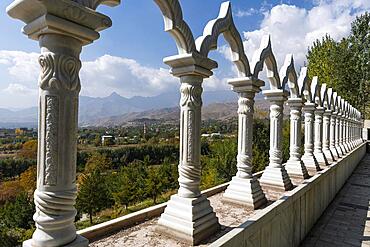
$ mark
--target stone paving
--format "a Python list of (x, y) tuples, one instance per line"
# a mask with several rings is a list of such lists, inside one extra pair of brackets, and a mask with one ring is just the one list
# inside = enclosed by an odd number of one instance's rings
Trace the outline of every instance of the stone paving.
[(352, 247), (359, 246), (370, 247), (370, 212), (369, 208), (370, 196), (370, 154), (367, 154), (336, 197), (323, 214), (301, 245), (301, 247)]

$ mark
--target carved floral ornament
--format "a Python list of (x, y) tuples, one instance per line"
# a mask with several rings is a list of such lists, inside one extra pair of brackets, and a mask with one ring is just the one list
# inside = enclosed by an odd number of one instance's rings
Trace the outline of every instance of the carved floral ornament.
[(244, 97), (239, 97), (238, 104), (238, 114), (245, 114), (243, 115), (249, 114), (253, 114), (254, 110), (253, 108), (254, 102), (254, 101), (255, 100)]
[(198, 107), (202, 105), (202, 100), (201, 95), (203, 91), (202, 87), (199, 85), (193, 85), (189, 84), (183, 83), (182, 82), (180, 90), (181, 94), (181, 106), (188, 106), (192, 107), (193, 106)]
[(45, 90), (56, 89), (62, 89), (72, 91), (79, 91), (81, 86), (80, 85), (79, 72), (81, 68), (81, 61), (74, 57), (62, 54), (56, 54), (48, 52), (40, 55), (39, 59), (39, 63), (41, 67), (41, 72), (39, 80), (39, 87)]

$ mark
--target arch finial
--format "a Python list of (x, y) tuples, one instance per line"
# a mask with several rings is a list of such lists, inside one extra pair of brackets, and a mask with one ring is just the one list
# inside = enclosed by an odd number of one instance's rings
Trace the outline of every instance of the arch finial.
[(281, 79), (282, 88), (284, 89), (287, 83), (290, 91), (290, 97), (293, 98), (297, 98), (301, 97), (300, 91), (298, 86), (297, 77), (297, 76), (294, 65), (294, 59), (292, 54), (287, 54), (289, 55), (286, 55), (284, 64), (281, 69), (279, 74)]
[(195, 42), (192, 32), (190, 28), (184, 20), (182, 10), (180, 4), (178, 0), (154, 0), (159, 7), (162, 13), (164, 20), (165, 27), (165, 31), (169, 32), (174, 38), (178, 49), (179, 54), (183, 54), (190, 53), (196, 51)]
[(236, 65), (238, 69), (239, 76), (251, 76), (249, 62), (245, 53), (243, 43), (240, 34), (236, 28), (233, 19), (231, 7), (231, 3), (228, 1), (223, 3), (222, 2), (220, 9), (218, 17), (208, 22), (203, 31), (203, 35), (197, 38), (195, 42), (198, 52), (205, 57), (208, 57), (209, 51), (217, 49), (217, 45), (218, 37), (223, 34), (231, 49), (231, 59)]
[(314, 76), (312, 79), (311, 84), (311, 97), (312, 95), (311, 102), (313, 103), (317, 103), (315, 104), (321, 105), (321, 100), (319, 84), (318, 80), (318, 76)]
[(325, 107), (327, 104), (328, 100), (327, 89), (327, 85), (324, 83), (323, 83), (320, 88), (320, 106)]
[(307, 67), (302, 67), (300, 71), (300, 74), (298, 80), (298, 84), (300, 95), (306, 99), (306, 97), (312, 98), (311, 97), (311, 93), (309, 88), (309, 84), (308, 71)]
[(267, 76), (269, 80), (271, 89), (282, 89), (281, 85), (275, 57), (272, 51), (270, 35), (265, 35), (262, 39), (261, 44), (259, 49), (254, 53), (251, 66), (252, 73), (254, 77), (258, 78), (259, 73), (263, 70), (263, 66), (265, 63), (267, 70)]
[(327, 99), (326, 104), (328, 105), (324, 106), (328, 108), (327, 109), (333, 110), (333, 88), (328, 88), (327, 91)]

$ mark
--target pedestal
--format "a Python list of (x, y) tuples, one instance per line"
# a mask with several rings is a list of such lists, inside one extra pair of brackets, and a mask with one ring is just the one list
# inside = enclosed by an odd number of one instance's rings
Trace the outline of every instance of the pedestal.
[(285, 165), (285, 168), (290, 178), (296, 180), (303, 180), (309, 178), (309, 174), (307, 169), (305, 165), (302, 160), (296, 161), (290, 160), (289, 159)]
[(222, 200), (226, 202), (243, 206), (247, 208), (257, 209), (267, 203), (267, 201), (259, 183), (257, 179), (253, 177), (254, 178), (246, 178), (248, 179), (239, 178), (235, 176), (230, 183), (230, 184), (224, 194)]
[(280, 167), (273, 167), (267, 166), (260, 180), (260, 184), (265, 194), (267, 194), (282, 193), (286, 191), (290, 190), (293, 188), (293, 184), (292, 184), (289, 176), (284, 166)]
[[(80, 235), (77, 235), (75, 240), (68, 244), (62, 246), (65, 247), (87, 247), (89, 245), (89, 241), (85, 238)], [(33, 245), (33, 241), (34, 240), (30, 239), (24, 242), (23, 241), (22, 247), (38, 247), (37, 245)]]
[(156, 229), (160, 233), (173, 237), (174, 236), (191, 245), (196, 245), (219, 230), (220, 226), (217, 218), (208, 200), (204, 195), (197, 198), (184, 198), (177, 195), (173, 195), (168, 203), (166, 208), (159, 220)]

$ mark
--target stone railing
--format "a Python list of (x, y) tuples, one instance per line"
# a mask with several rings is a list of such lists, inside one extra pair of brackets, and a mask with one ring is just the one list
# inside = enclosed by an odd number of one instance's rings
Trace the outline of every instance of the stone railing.
[[(250, 63), (245, 53), (241, 37), (234, 24), (230, 2), (226, 2), (221, 5), (219, 16), (206, 25), (202, 36), (195, 39), (190, 28), (184, 20), (179, 0), (154, 0), (162, 12), (166, 31), (171, 33), (177, 45), (178, 54), (164, 59), (164, 63), (171, 67), (171, 73), (180, 79), (181, 109), (180, 130), (179, 191), (172, 196), (158, 222), (157, 231), (183, 240), (191, 244), (196, 244), (218, 231), (221, 226), (206, 196), (200, 192), (200, 138), (203, 80), (211, 76), (219, 64), (208, 57), (210, 51), (217, 48), (218, 37), (222, 34), (231, 48), (231, 57), (237, 68), (238, 76), (227, 81), (238, 96), (238, 114), (239, 122), (237, 171), (222, 197), (225, 202), (255, 209), (265, 205), (267, 194), (279, 198), (281, 194), (292, 189), (294, 184), (299, 184), (352, 151), (362, 143), (361, 134), (363, 121), (360, 112), (324, 84), (319, 85), (319, 75), (310, 80), (307, 74), (307, 68), (303, 67), (297, 76), (292, 55), (287, 55), (283, 66), (278, 70), (269, 35), (263, 37), (260, 48), (255, 52)], [(34, 194), (36, 209), (34, 217), (36, 229), (31, 240), (24, 242), (24, 246), (88, 246), (88, 240), (77, 234), (74, 226), (76, 190), (76, 133), (78, 125), (78, 99), (80, 88), (79, 72), (82, 66), (79, 56), (83, 46), (99, 38), (98, 32), (111, 26), (110, 18), (97, 12), (96, 8), (101, 4), (112, 6), (119, 4), (121, 0), (17, 0), (6, 9), (9, 15), (26, 23), (22, 31), (32, 39), (40, 41), (41, 53), (39, 59), (40, 67), (39, 126), (37, 188)], [(270, 104), (270, 156), (269, 163), (259, 180), (252, 173), (252, 149), (254, 96), (261, 91)], [(282, 139), (283, 109), (285, 101), (290, 108), (290, 158), (286, 164), (282, 164)], [(304, 116), (305, 143), (303, 157), (300, 152), (302, 111)], [(260, 72), (265, 68), (269, 82), (269, 89), (262, 90), (266, 84), (260, 79)]]

